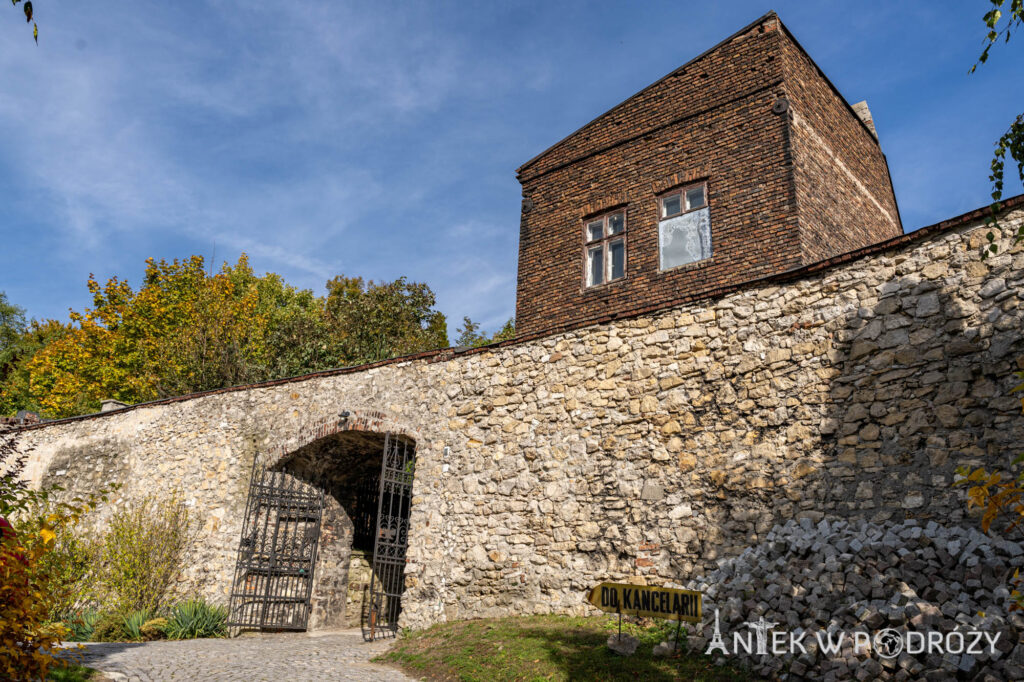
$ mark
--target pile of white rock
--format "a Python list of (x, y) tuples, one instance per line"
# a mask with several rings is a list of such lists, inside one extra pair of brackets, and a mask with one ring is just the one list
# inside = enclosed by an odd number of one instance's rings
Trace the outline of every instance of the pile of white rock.
[[(1011, 611), (1010, 586), (1014, 571), (1024, 564), (1024, 548), (1020, 543), (988, 536), (973, 528), (946, 527), (934, 522), (909, 521), (883, 525), (827, 519), (815, 524), (805, 519), (772, 528), (764, 541), (726, 562), (691, 588), (704, 591), (704, 632), (689, 636), (690, 650), (704, 652), (714, 642), (716, 608), (718, 612), (722, 646), (711, 653), (719, 659), (749, 667), (756, 674), (784, 680), (958, 680), (1024, 680), (1024, 613)], [(759, 648), (756, 630), (766, 632)]]

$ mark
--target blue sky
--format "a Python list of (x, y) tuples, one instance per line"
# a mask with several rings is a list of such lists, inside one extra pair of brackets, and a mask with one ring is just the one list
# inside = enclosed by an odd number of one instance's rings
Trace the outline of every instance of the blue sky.
[(1024, 37), (994, 49), (990, 63), (969, 77), (968, 69), (982, 48), (984, 2), (495, 2), (411, 3), (318, 1), (284, 2), (92, 2), (36, 0), (41, 42), (36, 48), (17, 8), (0, 10), (0, 289), (35, 318), (66, 318), (67, 309), (88, 306), (87, 276), (120, 276), (138, 284), (146, 257), (171, 258), (200, 254), (233, 261), (245, 250), (257, 272), (278, 271), (290, 283), (322, 293), (325, 280), (340, 273), (385, 281), (404, 275), (432, 286), (452, 332), (465, 314), (494, 330), (514, 311), (520, 193), (514, 169), (570, 132), (773, 8), (850, 102), (868, 99), (887, 155), (906, 229), (912, 230), (988, 203), (991, 146), (1024, 105)]

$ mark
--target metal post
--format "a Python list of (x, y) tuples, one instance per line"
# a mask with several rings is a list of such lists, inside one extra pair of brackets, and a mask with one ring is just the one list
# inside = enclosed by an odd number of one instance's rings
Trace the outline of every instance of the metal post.
[(677, 625), (674, 642), (674, 652), (678, 653), (679, 649), (679, 635), (681, 630), (682, 618), (683, 613), (681, 603), (680, 604), (680, 608), (677, 614), (678, 618), (677, 621)]

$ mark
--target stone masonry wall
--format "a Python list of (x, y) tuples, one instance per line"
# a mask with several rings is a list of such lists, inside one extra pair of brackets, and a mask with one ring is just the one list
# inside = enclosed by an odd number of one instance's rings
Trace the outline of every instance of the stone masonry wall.
[[(202, 534), (183, 587), (225, 602), (235, 556), (250, 469), (257, 452), (274, 464), (320, 437), (343, 409), (354, 414), (343, 428), (402, 432), (419, 444), (402, 623), (416, 628), (441, 620), (527, 612), (584, 612), (583, 592), (598, 581), (629, 579), (678, 584), (700, 576), (789, 518), (857, 518), (875, 522), (913, 517), (958, 522), (965, 513), (961, 490), (949, 488), (959, 464), (1005, 465), (1024, 441), (1019, 399), (1009, 393), (1022, 351), (1020, 297), (1024, 254), (1018, 247), (983, 261), (979, 256), (986, 229), (978, 218), (850, 261), (806, 271), (793, 280), (751, 285), (721, 298), (566, 333), (453, 355), (449, 353), (141, 406), (22, 430), (22, 447), (35, 447), (30, 472), (34, 482), (57, 481), (75, 490), (123, 482), (113, 506), (135, 496), (180, 488), (191, 503)], [(1003, 217), (1007, 229), (1016, 229), (1024, 210)]]

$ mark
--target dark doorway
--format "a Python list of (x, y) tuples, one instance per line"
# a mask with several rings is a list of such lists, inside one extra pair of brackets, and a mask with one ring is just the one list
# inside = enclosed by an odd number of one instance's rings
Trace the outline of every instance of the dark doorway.
[[(231, 598), (231, 621), (236, 629), (318, 629), (356, 627), (379, 630), (374, 636), (396, 631), (404, 580), (405, 549), (407, 545), (414, 441), (385, 433), (346, 431), (321, 438), (287, 455), (268, 471), (254, 470)], [(255, 486), (258, 480), (270, 480), (320, 501), (315, 527), (287, 528), (281, 536), (295, 543), (301, 534), (303, 550), (310, 559), (300, 576), (289, 579), (301, 580), (304, 590), (286, 585), (285, 577), (276, 571), (259, 578), (260, 568), (248, 557), (251, 540), (274, 534), (275, 517), (271, 514), (255, 515), (262, 489)], [(264, 614), (273, 614), (275, 594), (287, 590), (293, 601), (291, 616), (269, 619)], [(400, 456), (401, 475), (389, 474), (387, 483), (382, 482), (382, 473), (392, 470), (386, 464)], [(375, 548), (384, 554), (382, 561), (374, 562)], [(376, 607), (371, 606), (371, 596), (376, 595)]]

